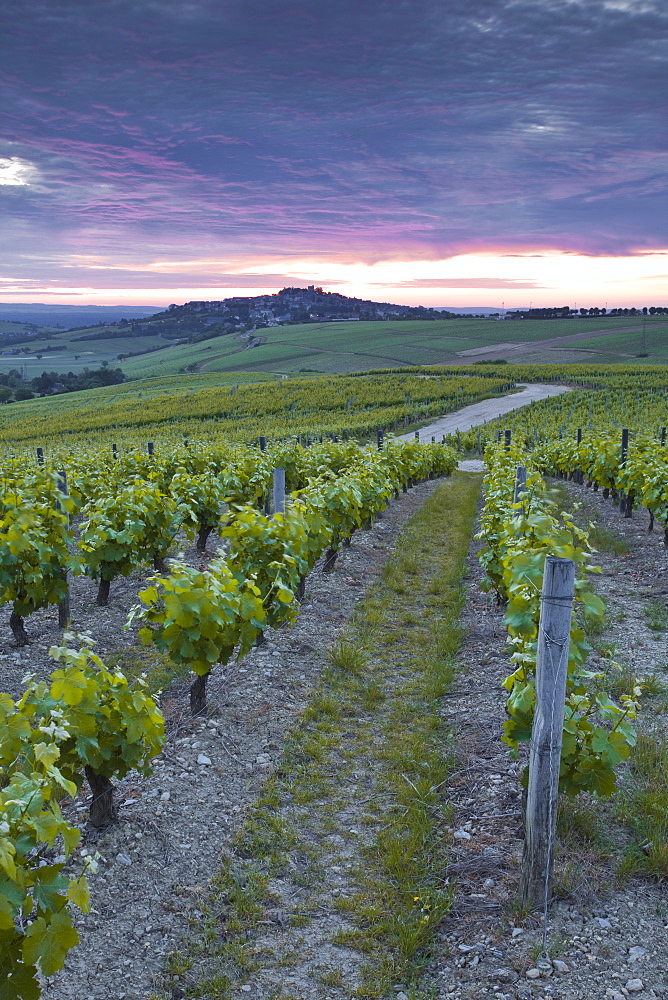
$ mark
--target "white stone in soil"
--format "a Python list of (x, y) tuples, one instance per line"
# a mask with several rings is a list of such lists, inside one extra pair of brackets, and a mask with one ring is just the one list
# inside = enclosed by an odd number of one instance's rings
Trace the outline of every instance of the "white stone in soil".
[(199, 754), (197, 758), (197, 763), (200, 765), (209, 765), (212, 763), (210, 758), (204, 754)]
[(625, 985), (625, 989), (631, 992), (640, 992), (644, 990), (644, 982), (640, 979), (629, 979)]

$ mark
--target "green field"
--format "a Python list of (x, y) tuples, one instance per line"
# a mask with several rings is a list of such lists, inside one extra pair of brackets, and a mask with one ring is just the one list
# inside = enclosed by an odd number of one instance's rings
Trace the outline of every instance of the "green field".
[[(26, 348), (29, 353), (10, 354), (14, 344), (0, 351), (0, 372), (8, 372), (13, 369), (24, 370), (29, 380), (46, 371), (79, 373), (85, 368), (99, 368), (104, 361), (112, 367), (118, 366), (118, 355), (139, 352), (145, 352), (167, 345), (166, 349), (174, 350), (167, 341), (155, 334), (120, 336), (87, 340), (76, 339), (85, 335), (106, 332), (107, 327), (98, 328), (94, 327), (84, 330), (49, 332), (49, 336), (17, 342), (16, 347)], [(19, 326), (22, 324), (3, 324), (7, 326)]]
[[(131, 380), (176, 375), (189, 371), (200, 373), (231, 372), (295, 373), (311, 371), (338, 374), (409, 365), (469, 363), (485, 355), (463, 356), (463, 352), (498, 347), (503, 357), (504, 345), (524, 345), (526, 350), (509, 354), (508, 361), (532, 363), (588, 362), (594, 363), (627, 362), (642, 352), (641, 331), (624, 332), (642, 326), (643, 317), (594, 317), (568, 320), (509, 320), (457, 319), (429, 321), (345, 322), (316, 323), (258, 329), (248, 337), (265, 341), (252, 348), (239, 334), (229, 333), (196, 343), (173, 344), (174, 337), (186, 337), (192, 332), (186, 326), (170, 325), (163, 320), (143, 320), (133, 328), (116, 324), (66, 331), (44, 330), (45, 336), (0, 349), (0, 373), (17, 369), (31, 379), (44, 371), (73, 372), (98, 368), (102, 363), (121, 368)], [(668, 357), (668, 326), (664, 317), (646, 317), (648, 362), (665, 362)], [(600, 330), (615, 331), (606, 337), (594, 337), (554, 347), (542, 347), (541, 342)], [(19, 345), (28, 353), (10, 354)], [(118, 360), (132, 351), (133, 357)]]
[(647, 323), (644, 338), (642, 331), (628, 332), (621, 332), (602, 339), (583, 340), (574, 345), (579, 349), (596, 351), (599, 356), (597, 362), (605, 360), (617, 361), (624, 356), (629, 363), (643, 352), (643, 339), (645, 345), (644, 350), (648, 352), (648, 357), (642, 360), (649, 362), (658, 362), (664, 364), (668, 362), (668, 327), (664, 324), (656, 323), (652, 324)]
[[(608, 337), (584, 342), (593, 362), (628, 359), (629, 351), (621, 349), (640, 335), (623, 333), (624, 328), (642, 323), (637, 317), (611, 318), (602, 317), (597, 319), (540, 321), (504, 321), (468, 319), (427, 322), (411, 321), (318, 323), (260, 329), (254, 334), (267, 342), (249, 349), (237, 336), (227, 335), (192, 345), (186, 344), (168, 348), (154, 354), (126, 360), (121, 367), (130, 378), (175, 374), (186, 368), (202, 372), (248, 370), (290, 373), (309, 371), (340, 374), (375, 368), (474, 361), (475, 357), (461, 358), (460, 352), (508, 343), (530, 345), (537, 341), (608, 329), (619, 330), (619, 350), (617, 354), (601, 350), (608, 342)], [(665, 318), (647, 319), (647, 330), (667, 329)], [(540, 360), (559, 362), (559, 353)], [(584, 345), (574, 342), (574, 352)], [(520, 362), (524, 359), (516, 355), (513, 360)]]

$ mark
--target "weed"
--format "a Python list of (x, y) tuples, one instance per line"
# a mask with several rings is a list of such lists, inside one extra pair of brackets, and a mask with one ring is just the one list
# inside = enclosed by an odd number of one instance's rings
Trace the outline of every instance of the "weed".
[(651, 673), (646, 675), (639, 679), (639, 684), (642, 690), (643, 694), (649, 697), (661, 695), (668, 693), (668, 687), (664, 681), (655, 674)]
[[(551, 937), (548, 937), (546, 951), (552, 958), (557, 957), (564, 952), (565, 947), (568, 943), (568, 939), (559, 933)], [(542, 956), (543, 950), (542, 937), (541, 940), (534, 943), (529, 950), (529, 954), (534, 964)]]
[(595, 801), (584, 794), (572, 799), (564, 796), (559, 801), (557, 821), (557, 833), (563, 845), (575, 840), (587, 844), (600, 844), (602, 840), (602, 833)]
[(620, 869), (622, 873), (644, 871), (663, 880), (668, 879), (668, 746), (662, 733), (640, 733), (636, 746), (632, 752), (630, 773), (622, 788), (618, 803), (618, 814), (632, 829), (633, 839), (627, 849)]
[(394, 593), (402, 595), (410, 592), (410, 583), (406, 580), (405, 576), (397, 565), (393, 563), (387, 567), (383, 575), (383, 581), (386, 587)]
[(610, 554), (621, 555), (626, 554), (630, 551), (630, 547), (627, 541), (605, 525), (592, 522), (589, 526), (589, 540), (594, 549)]
[(297, 841), (296, 836), (281, 817), (266, 810), (257, 809), (254, 815), (234, 838), (235, 847), (242, 858), (266, 858), (276, 863), (284, 852), (294, 846)]
[(310, 720), (317, 721), (323, 718), (339, 719), (341, 712), (339, 702), (330, 694), (323, 692), (316, 692), (313, 697), (303, 716), (304, 720)]
[(607, 683), (609, 692), (613, 697), (618, 698), (623, 695), (633, 695), (634, 688), (637, 684), (637, 678), (635, 673), (629, 665), (623, 663), (621, 664), (615, 661), (610, 661), (608, 669)]
[(368, 664), (368, 655), (361, 643), (355, 643), (345, 639), (341, 639), (333, 645), (328, 654), (331, 664), (343, 672), (359, 676), (364, 672)]
[(297, 964), (300, 960), (300, 955), (294, 951), (287, 951), (281, 953), (277, 960), (277, 965), (280, 967), (291, 967)]
[(645, 609), (645, 615), (647, 620), (648, 628), (652, 631), (660, 633), (668, 629), (668, 609), (664, 603), (658, 599), (649, 602)]
[(341, 969), (329, 969), (318, 973), (318, 978), (321, 983), (326, 986), (343, 987), (347, 984), (343, 973)]
[(367, 711), (372, 711), (381, 703), (385, 700), (385, 693), (381, 685), (375, 679), (371, 679), (363, 684), (361, 688), (361, 698), (363, 706)]

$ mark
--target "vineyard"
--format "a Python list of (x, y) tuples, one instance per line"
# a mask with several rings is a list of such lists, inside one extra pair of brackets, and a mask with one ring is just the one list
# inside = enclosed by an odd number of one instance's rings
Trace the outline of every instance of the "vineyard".
[[(504, 366), (502, 373), (488, 365), (224, 386), (198, 376), (80, 393), (4, 413), (0, 539), (2, 719), (0, 734), (0, 997), (68, 999), (111, 996), (92, 962), (106, 917), (123, 925), (124, 883), (132, 887), (125, 937), (114, 948), (118, 964), (128, 948), (137, 956), (119, 998), (262, 996), (381, 997), (426, 989), (442, 975), (452, 997), (471, 997), (478, 961), (492, 960), (499, 921), (508, 931), (533, 918), (517, 910), (517, 853), (487, 864), (496, 816), (519, 822), (535, 715), (543, 574), (547, 556), (569, 560), (576, 566), (558, 782), (561, 817), (600, 815), (626, 838), (622, 861), (603, 865), (651, 883), (668, 879), (665, 594), (649, 579), (654, 611), (628, 646), (607, 640), (615, 587), (600, 595), (601, 549), (610, 539), (586, 510), (641, 532), (657, 580), (665, 570), (668, 535), (668, 375), (658, 367)], [(480, 689), (480, 713), (491, 697), (495, 722), (487, 772), (512, 774), (513, 794), (486, 805), (457, 777), (472, 736), (450, 712), (453, 697), (476, 698), (476, 675), (465, 657), (493, 620), (490, 644), (501, 672)], [(567, 382), (570, 390), (439, 442), (430, 436), (429, 419), (534, 382)], [(525, 965), (526, 953), (513, 957), (519, 980), (566, 976), (552, 948), (549, 966)], [(461, 459), (485, 455), (484, 503), (474, 528), (482, 474), (456, 470)], [(647, 773), (652, 762), (652, 792), (631, 806), (630, 775)], [(164, 943), (147, 951), (151, 906), (154, 884)], [(566, 850), (556, 860), (555, 893), (581, 901), (565, 874)], [(479, 577), (478, 619), (470, 620), (463, 576)], [(147, 860), (145, 876), (128, 837), (134, 818)], [(654, 664), (647, 670), (635, 654), (649, 628)], [(167, 845), (166, 823), (179, 832), (182, 860)], [(293, 954), (292, 995), (279, 956)], [(394, 433), (427, 424), (415, 439), (401, 440)], [(564, 998), (587, 996), (561, 977)], [(646, 982), (663, 989), (664, 962)], [(152, 850), (165, 853), (168, 887)], [(468, 554), (474, 529), (479, 569)], [(443, 970), (451, 944), (459, 958)], [(187, 912), (191, 930), (170, 915)], [(181, 887), (198, 884), (192, 900)]]
[(0, 424), (0, 437), (8, 447), (42, 446), (59, 453), (81, 444), (109, 449), (113, 440), (128, 449), (137, 446), (136, 429), (141, 427), (147, 438), (170, 448), (185, 438), (196, 440), (211, 437), (251, 444), (261, 435), (274, 437), (367, 436), (379, 428), (394, 429), (425, 421), (431, 417), (507, 391), (514, 383), (496, 372), (474, 378), (453, 376), (435, 377), (433, 371), (430, 378), (412, 374), (380, 377), (300, 378), (279, 381), (220, 385), (221, 376), (162, 379), (88, 392), (70, 393), (63, 397), (36, 400), (12, 409), (4, 407)]

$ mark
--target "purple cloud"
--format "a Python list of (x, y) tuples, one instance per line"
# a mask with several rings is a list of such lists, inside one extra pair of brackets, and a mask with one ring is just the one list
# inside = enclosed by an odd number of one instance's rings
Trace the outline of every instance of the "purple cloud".
[[(276, 0), (160, 0), (120, 0), (97, 6), (75, 0), (46, 5), (18, 0), (0, 47), (3, 80), (0, 90), (0, 159), (18, 157), (32, 166), (33, 178), (27, 187), (0, 187), (0, 261), (19, 269), (41, 258), (45, 274), (54, 275), (59, 255), (78, 250), (118, 255), (132, 245), (137, 260), (180, 254), (185, 245), (228, 255), (347, 254), (353, 259), (441, 257), (478, 249), (554, 249), (591, 254), (628, 254), (665, 245), (666, 150), (663, 81), (668, 10), (657, 0), (625, 5), (593, 0), (578, 5), (562, 0), (523, 0), (503, 6), (488, 0), (453, 0), (444, 6), (424, 0), (343, 0), (334, 6), (308, 0), (292, 5)], [(200, 271), (189, 282), (208, 278)]]

